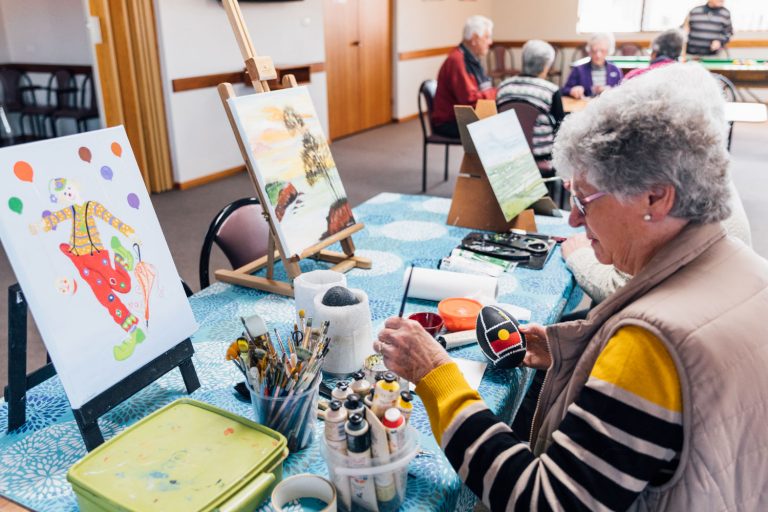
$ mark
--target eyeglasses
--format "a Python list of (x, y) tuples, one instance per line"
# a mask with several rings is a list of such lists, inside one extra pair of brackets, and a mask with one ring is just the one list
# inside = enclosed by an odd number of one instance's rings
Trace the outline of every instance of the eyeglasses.
[(580, 200), (573, 192), (570, 197), (570, 201), (571, 205), (577, 209), (581, 216), (586, 217), (586, 206), (592, 202), (608, 194), (607, 192), (597, 192)]

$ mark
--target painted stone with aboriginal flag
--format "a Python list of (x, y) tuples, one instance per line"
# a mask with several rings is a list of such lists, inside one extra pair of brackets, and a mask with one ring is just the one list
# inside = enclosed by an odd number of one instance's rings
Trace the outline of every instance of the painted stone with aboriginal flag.
[(511, 368), (519, 366), (523, 361), (526, 351), (526, 344), (524, 336), (519, 330), (519, 325), (517, 321), (511, 314), (496, 306), (486, 306), (481, 309), (476, 322), (476, 334), (480, 348), (489, 360), (498, 368)]

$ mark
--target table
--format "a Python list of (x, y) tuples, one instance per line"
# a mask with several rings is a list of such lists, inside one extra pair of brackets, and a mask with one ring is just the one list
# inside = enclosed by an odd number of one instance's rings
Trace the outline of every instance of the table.
[[(768, 106), (762, 103), (740, 102), (725, 102), (725, 119), (729, 122), (746, 122), (759, 123), (768, 121)], [(567, 113), (573, 113), (581, 111), (592, 101), (588, 98), (576, 99), (569, 96), (562, 97), (564, 111)]]
[[(762, 59), (736, 59), (710, 58), (692, 59), (689, 56), (689, 60), (696, 60), (711, 72), (720, 74), (731, 80), (738, 87), (768, 87), (768, 60)], [(607, 60), (621, 69), (624, 74), (633, 69), (649, 66), (650, 56), (609, 56)], [(586, 57), (572, 63), (571, 66), (577, 66), (588, 62), (590, 58)]]
[[(367, 226), (353, 237), (359, 254), (373, 259), (372, 270), (352, 270), (347, 274), (350, 287), (364, 289), (368, 293), (375, 332), (386, 318), (397, 313), (402, 291), (402, 272), (412, 262), (419, 266), (434, 267), (439, 259), (447, 254), (469, 230), (444, 224), (450, 205), (450, 199), (384, 193), (377, 196), (354, 209), (354, 215)], [(67, 469), (86, 453), (58, 378), (53, 377), (28, 393), (28, 423), (14, 434), (0, 434), (0, 493), (31, 508), (49, 511), (77, 511), (76, 499), (66, 479)], [(259, 313), (273, 327), (286, 331), (294, 318), (293, 299), (221, 283), (216, 283), (189, 299), (201, 329), (192, 338), (196, 353), (193, 359), (202, 385), (191, 397), (252, 418), (251, 405), (238, 400), (230, 389), (242, 377), (231, 363), (223, 360), (227, 346), (242, 330), (238, 317)], [(402, 510), (471, 510), (476, 500), (450, 466), (432, 437), (425, 411), (417, 397), (412, 423), (420, 433), (420, 447), (428, 453), (413, 460), (410, 464), (407, 494)], [(583, 295), (561, 260), (558, 247), (543, 271), (517, 269), (500, 280), (500, 301), (531, 308), (533, 321), (548, 324), (556, 321), (564, 310), (577, 304)], [(184, 387), (179, 372), (173, 371), (104, 416), (100, 422), (105, 437), (109, 438), (153, 411), (182, 396)], [(527, 379), (523, 371), (488, 369), (478, 390), (494, 412), (509, 419), (516, 409)], [(285, 475), (303, 472), (327, 473), (316, 442), (310, 447), (289, 457), (284, 464)], [(565, 218), (536, 217), (540, 231), (561, 235), (573, 234)], [(476, 345), (452, 351), (452, 356), (483, 361), (484, 357)], [(433, 302), (409, 300), (405, 313), (436, 309)], [(301, 262), (304, 271), (325, 267), (323, 263), (308, 260)], [(4, 403), (0, 407), (0, 427), (6, 426), (7, 408)], [(266, 512), (270, 507), (266, 504), (260, 509)]]

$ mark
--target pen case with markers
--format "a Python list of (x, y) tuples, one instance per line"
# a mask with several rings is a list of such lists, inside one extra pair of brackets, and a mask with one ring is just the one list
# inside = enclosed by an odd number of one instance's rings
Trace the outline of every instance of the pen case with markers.
[(275, 484), (282, 479), (282, 464), (288, 454), (286, 440), (281, 434), (240, 416), (204, 403), (188, 399), (180, 399), (141, 420), (88, 454), (69, 469), (67, 476), (76, 494), (81, 511), (205, 511), (252, 511), (269, 496)]

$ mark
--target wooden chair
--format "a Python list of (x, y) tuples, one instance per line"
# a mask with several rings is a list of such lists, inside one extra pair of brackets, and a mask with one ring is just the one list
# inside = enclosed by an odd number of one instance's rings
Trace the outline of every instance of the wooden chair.
[(199, 265), (199, 277), (201, 289), (208, 287), (210, 283), (209, 267), (211, 251), (214, 243), (221, 249), (234, 269), (241, 267), (265, 255), (268, 251), (269, 225), (263, 215), (263, 210), (258, 198), (250, 197), (237, 200), (224, 207), (214, 218), (210, 225), (201, 249)]
[(92, 74), (87, 74), (84, 79), (81, 85), (77, 104), (66, 108), (58, 108), (52, 112), (53, 125), (57, 125), (59, 120), (70, 119), (74, 121), (78, 132), (83, 132), (87, 131), (87, 122), (91, 119), (98, 119), (99, 115), (97, 98)]
[(425, 80), (421, 85), (419, 89), (418, 104), (419, 118), (421, 125), (423, 137), (422, 181), (422, 193), (426, 192), (427, 176), (427, 144), (439, 144), (445, 146), (445, 158), (444, 181), (448, 181), (449, 163), (449, 147), (452, 145), (461, 145), (461, 138), (453, 138), (440, 135), (434, 133), (431, 119), (437, 86), (437, 80)]
[(618, 48), (617, 55), (624, 56), (642, 56), (643, 52), (642, 48), (638, 45), (634, 43), (624, 43)]
[(555, 51), (555, 56), (551, 67), (547, 75), (548, 79), (559, 86), (561, 86), (563, 77), (565, 64), (563, 48), (558, 45), (552, 45)]
[[(523, 98), (513, 97), (503, 99), (503, 100), (497, 103), (497, 111), (500, 113), (509, 110), (515, 110), (518, 119), (530, 149), (533, 151), (534, 145), (534, 129), (538, 121), (543, 120), (551, 126), (554, 134), (559, 124), (548, 111), (541, 107)], [(562, 181), (555, 181), (545, 183), (553, 200), (562, 208), (564, 195), (563, 190)], [(539, 160), (536, 161), (543, 179), (555, 177), (557, 170), (542, 167)]]
[(585, 44), (578, 47), (573, 50), (571, 57), (571, 63), (575, 62), (586, 57), (589, 57), (589, 53), (587, 50), (587, 45)]
[(519, 75), (520, 70), (515, 68), (514, 63), (514, 55), (510, 49), (502, 45), (492, 45), (487, 56), (487, 66), (488, 74), (495, 86), (508, 77)]

